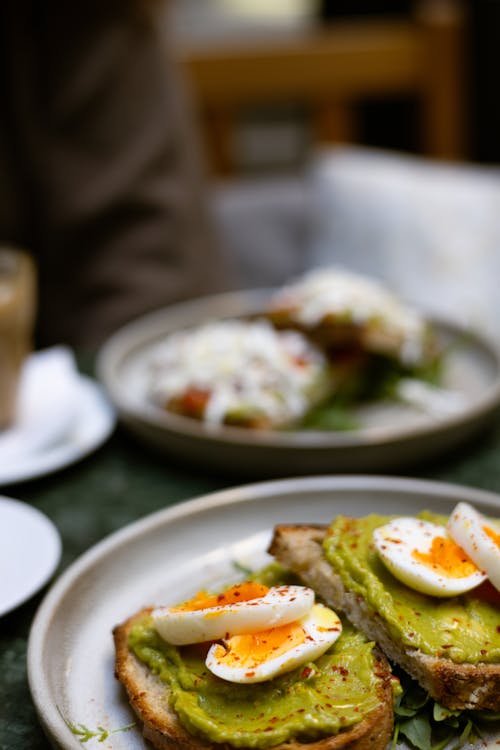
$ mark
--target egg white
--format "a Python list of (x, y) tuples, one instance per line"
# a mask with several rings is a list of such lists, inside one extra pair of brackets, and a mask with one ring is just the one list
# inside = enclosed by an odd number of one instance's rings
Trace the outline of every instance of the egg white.
[(438, 597), (450, 597), (464, 593), (474, 588), (484, 581), (486, 576), (479, 568), (469, 575), (456, 577), (415, 558), (413, 551), (424, 553), (430, 551), (433, 540), (437, 537), (448, 537), (445, 527), (413, 517), (400, 517), (375, 530), (373, 536), (374, 545), (382, 561), (395, 578), (422, 593)]
[(289, 623), (299, 619), (308, 613), (313, 606), (315, 598), (313, 590), (302, 586), (285, 585), (272, 587), (265, 596), (235, 603), (196, 610), (183, 610), (165, 607), (158, 607), (151, 613), (157, 633), (166, 641), (174, 645), (186, 645), (221, 639), (228, 635), (249, 633)]
[(447, 526), (448, 534), (460, 545), (479, 568), (483, 570), (495, 588), (500, 591), (500, 546), (486, 533), (485, 528), (489, 528), (495, 535), (500, 535), (500, 528), (493, 526), (490, 521), (469, 504), (460, 501), (450, 515)]
[[(313, 661), (323, 654), (337, 639), (340, 635), (342, 630), (342, 624), (335, 612), (320, 604), (315, 604), (309, 613), (298, 621), (305, 634), (305, 640), (301, 644), (294, 646), (277, 657), (272, 657), (272, 648), (269, 652), (269, 657), (263, 660), (258, 657), (248, 660), (248, 654), (244, 652), (240, 655), (230, 639), (224, 640), (222, 645), (218, 643), (212, 645), (207, 655), (206, 666), (217, 676), (227, 681), (248, 684), (261, 682), (269, 680), (276, 676), (290, 671), (307, 662)], [(234, 666), (234, 662), (239, 658), (246, 660), (244, 666)]]

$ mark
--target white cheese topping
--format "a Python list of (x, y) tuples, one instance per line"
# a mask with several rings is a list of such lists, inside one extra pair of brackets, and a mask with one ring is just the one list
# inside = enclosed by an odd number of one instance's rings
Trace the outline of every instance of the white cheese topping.
[(222, 423), (228, 414), (242, 412), (266, 416), (275, 424), (281, 424), (300, 418), (311, 407), (311, 398), (323, 394), (325, 376), (327, 365), (323, 354), (302, 335), (293, 331), (278, 332), (265, 320), (252, 321), (227, 320), (205, 324), (199, 328), (174, 333), (156, 347), (151, 360), (149, 396), (156, 403), (165, 407), (171, 399), (181, 397), (192, 387), (209, 393), (203, 419), (211, 423)]
[(426, 322), (416, 310), (404, 304), (393, 294), (377, 281), (348, 271), (331, 268), (319, 268), (310, 272), (296, 282), (286, 286), (276, 294), (272, 302), (272, 308), (277, 309), (282, 308), (289, 309), (291, 318), (306, 329), (311, 329), (317, 325), (327, 316), (333, 316), (360, 325), (375, 325), (389, 337), (393, 338), (402, 359), (408, 362), (416, 362), (421, 358), (426, 328)]

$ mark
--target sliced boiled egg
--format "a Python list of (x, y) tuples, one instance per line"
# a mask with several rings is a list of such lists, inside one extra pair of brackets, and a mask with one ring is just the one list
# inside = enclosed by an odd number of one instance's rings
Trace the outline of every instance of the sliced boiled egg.
[(306, 615), (312, 608), (315, 596), (313, 590), (302, 586), (286, 585), (269, 588), (261, 584), (249, 581), (231, 587), (223, 593), (214, 595), (200, 592), (191, 600), (174, 607), (160, 607), (153, 610), (152, 616), (156, 630), (163, 639), (174, 645), (185, 645), (220, 639), (235, 634), (245, 634), (290, 623)]
[(320, 604), (315, 604), (307, 615), (297, 621), (251, 634), (239, 634), (212, 645), (207, 656), (206, 665), (214, 674), (227, 681), (238, 683), (255, 683), (269, 680), (278, 675), (292, 670), (308, 661), (313, 661), (323, 654), (338, 638), (342, 630), (342, 624), (335, 612)]
[(487, 578), (466, 553), (447, 533), (445, 527), (419, 519), (410, 517), (400, 517), (375, 530), (373, 536), (374, 545), (381, 559), (390, 572), (400, 581), (420, 592), (438, 597), (449, 597), (461, 594), (474, 588)]
[(448, 533), (465, 551), (478, 567), (483, 570), (495, 588), (500, 591), (500, 528), (493, 526), (490, 521), (471, 506), (464, 502), (459, 502), (450, 515), (447, 526)]

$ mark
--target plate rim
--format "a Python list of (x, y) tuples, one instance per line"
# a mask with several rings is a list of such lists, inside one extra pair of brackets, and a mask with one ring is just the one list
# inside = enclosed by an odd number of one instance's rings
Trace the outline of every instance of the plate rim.
[[(96, 372), (118, 414), (125, 422), (129, 421), (188, 438), (201, 444), (207, 441), (214, 444), (281, 450), (317, 451), (322, 450), (346, 450), (367, 447), (382, 447), (397, 442), (406, 442), (439, 434), (494, 413), (500, 409), (500, 346), (488, 337), (463, 327), (457, 322), (423, 312), (435, 325), (472, 341), (490, 355), (496, 366), (496, 375), (486, 392), (479, 395), (472, 406), (456, 414), (446, 415), (435, 422), (430, 420), (424, 424), (367, 434), (354, 431), (323, 431), (317, 430), (287, 431), (253, 431), (225, 425), (208, 425), (180, 415), (164, 412), (144, 402), (140, 406), (125, 398), (116, 386), (117, 378), (115, 371), (120, 365), (119, 361), (131, 355), (134, 349), (143, 347), (149, 340), (153, 341), (161, 332), (165, 319), (213, 306), (232, 305), (239, 301), (249, 306), (248, 312), (275, 290), (271, 288), (238, 290), (206, 296), (169, 305), (136, 318), (115, 331), (101, 346), (96, 356)], [(234, 312), (220, 318), (238, 317)], [(145, 341), (144, 331), (149, 334)]]
[(40, 591), (53, 576), (60, 562), (62, 555), (62, 540), (58, 529), (54, 522), (44, 513), (39, 509), (31, 504), (21, 500), (0, 493), (0, 505), (5, 504), (17, 508), (21, 508), (23, 514), (29, 514), (32, 518), (37, 520), (39, 534), (42, 528), (46, 533), (51, 545), (52, 552), (49, 564), (45, 568), (44, 574), (36, 579), (36, 583), (32, 583), (17, 598), (6, 607), (0, 604), (0, 618), (12, 612), (30, 599), (39, 591)]
[(424, 492), (433, 498), (450, 497), (500, 509), (500, 494), (494, 492), (456, 483), (402, 476), (360, 474), (322, 475), (271, 480), (236, 486), (200, 495), (156, 511), (134, 521), (108, 535), (77, 557), (54, 582), (39, 605), (31, 624), (28, 641), (27, 658), (28, 685), (37, 714), (44, 731), (65, 750), (78, 747), (80, 743), (68, 741), (67, 727), (57, 708), (43, 697), (50, 694), (48, 679), (43, 670), (44, 645), (58, 606), (64, 597), (81, 575), (110, 556), (129, 541), (145, 535), (160, 525), (166, 527), (178, 519), (227, 505), (249, 502), (265, 498), (270, 493), (274, 496), (303, 491), (338, 491), (342, 489), (361, 490), (381, 490), (403, 492)]
[[(117, 418), (116, 410), (107, 395), (102, 385), (92, 377), (79, 372), (76, 375), (77, 388), (86, 390), (86, 396), (93, 399), (95, 403), (99, 402), (99, 416), (104, 417), (102, 427), (92, 440), (83, 444), (74, 438), (43, 450), (37, 451), (23, 461), (13, 464), (13, 469), (4, 474), (0, 473), (0, 487), (7, 487), (47, 476), (76, 463), (91, 454), (107, 441), (115, 429)], [(69, 428), (69, 434), (77, 432), (88, 417), (88, 413), (78, 409), (74, 424)], [(34, 462), (30, 469), (29, 465), (31, 458)]]

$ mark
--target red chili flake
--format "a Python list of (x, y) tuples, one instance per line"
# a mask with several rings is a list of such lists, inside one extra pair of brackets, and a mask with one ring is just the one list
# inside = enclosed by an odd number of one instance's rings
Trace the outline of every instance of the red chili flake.
[(500, 625), (496, 626), (496, 630), (499, 634), (500, 632)]
[(296, 365), (300, 367), (304, 367), (308, 364), (308, 360), (307, 358), (303, 356), (296, 355), (292, 358)]
[(413, 638), (415, 637), (415, 633), (413, 632), (409, 632), (408, 635), (409, 638)]
[(248, 671), (250, 672), (246, 672), (245, 675), (247, 677), (253, 677), (255, 675), (255, 671)]
[(341, 675), (346, 676), (350, 673), (349, 672), (348, 669), (344, 667), (340, 667), (340, 671)]
[(480, 651), (481, 655), (485, 655), (489, 652), (485, 649), (481, 649)]
[(311, 675), (312, 671), (312, 668), (305, 666), (301, 673), (301, 677), (304, 679), (306, 679)]
[(297, 710), (296, 713), (304, 713), (305, 711), (305, 709), (303, 708), (301, 708)]
[(441, 648), (442, 647), (444, 649), (448, 649), (453, 647), (453, 644), (442, 644)]

